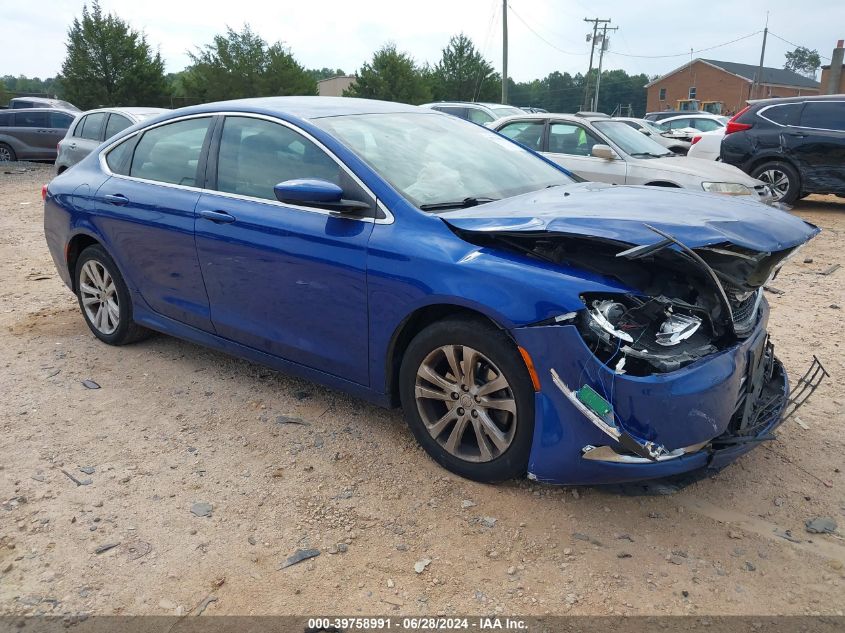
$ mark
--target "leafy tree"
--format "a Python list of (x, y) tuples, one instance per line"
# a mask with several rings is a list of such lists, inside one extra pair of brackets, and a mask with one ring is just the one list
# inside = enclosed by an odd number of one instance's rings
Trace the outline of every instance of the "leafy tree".
[(4, 106), (7, 104), (11, 97), (6, 88), (5, 83), (0, 82), (0, 106)]
[(333, 69), (325, 67), (320, 69), (307, 69), (306, 72), (315, 82), (333, 77), (347, 75), (342, 69)]
[(358, 73), (356, 81), (344, 92), (344, 96), (359, 97), (408, 103), (417, 105), (432, 100), (432, 93), (426, 70), (417, 66), (415, 62), (408, 54), (397, 51), (395, 44), (389, 42), (375, 53), (371, 62), (363, 65)]
[(805, 47), (799, 46), (792, 51), (785, 53), (786, 61), (784, 68), (798, 73), (811, 78), (815, 78), (816, 73), (821, 65), (821, 60), (817, 50), (811, 50)]
[(228, 27), (225, 34), (217, 34), (211, 43), (190, 54), (192, 64), (181, 78), (181, 84), (186, 96), (200, 102), (252, 97), (284, 95), (316, 95), (316, 85), (314, 80), (295, 59), (288, 48), (280, 42), (270, 45), (246, 24), (240, 33)]
[(500, 97), (500, 76), (495, 72), (493, 67), (476, 49), (470, 38), (462, 33), (451, 38), (447, 47), (443, 49), (441, 59), (434, 68), (432, 74), (434, 98), (438, 100), (480, 101), (498, 101)]
[(131, 29), (128, 24), (113, 14), (103, 14), (98, 1), (94, 0), (90, 12), (84, 4), (81, 19), (75, 18), (68, 32), (67, 53), (62, 68), (63, 97), (84, 109), (101, 106), (154, 106), (164, 103), (167, 89), (164, 74), (164, 65), (159, 52), (153, 53), (143, 33)]

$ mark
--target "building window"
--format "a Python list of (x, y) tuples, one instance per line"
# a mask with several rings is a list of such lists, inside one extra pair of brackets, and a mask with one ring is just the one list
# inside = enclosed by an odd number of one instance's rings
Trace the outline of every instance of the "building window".
[(661, 101), (665, 101), (666, 99), (666, 88), (660, 88), (659, 91), (659, 100)]
[(689, 88), (689, 94), (688, 98), (691, 99), (695, 99), (696, 97), (696, 86), (695, 88), (694, 86)]

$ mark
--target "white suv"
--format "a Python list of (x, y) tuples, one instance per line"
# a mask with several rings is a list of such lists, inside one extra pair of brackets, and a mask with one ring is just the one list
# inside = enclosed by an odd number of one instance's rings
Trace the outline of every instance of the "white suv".
[(514, 115), (525, 114), (523, 110), (514, 106), (492, 103), (468, 102), (438, 102), (420, 105), (425, 107), (456, 116), (463, 119), (483, 125), (487, 125), (501, 118)]

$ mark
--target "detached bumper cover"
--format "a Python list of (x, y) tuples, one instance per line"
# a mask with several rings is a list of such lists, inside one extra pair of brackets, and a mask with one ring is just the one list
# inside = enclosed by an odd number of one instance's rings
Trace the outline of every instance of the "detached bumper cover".
[[(767, 397), (778, 396), (755, 421), (754, 427), (741, 429), (737, 423), (737, 411), (744, 406), (749, 374), (758, 371), (761, 350), (766, 350), (766, 326), (768, 311), (764, 308), (753, 334), (733, 347), (693, 363), (677, 371), (640, 377), (616, 374), (597, 359), (587, 347), (574, 326), (544, 326), (517, 328), (512, 331), (518, 343), (530, 353), (542, 386), (536, 396), (535, 436), (529, 461), (529, 476), (541, 481), (562, 484), (592, 484), (615, 483), (664, 477), (704, 468), (720, 468), (753, 448), (780, 424), (789, 394), (788, 380), (781, 364), (773, 358), (766, 376)], [(613, 404), (615, 424), (621, 435), (637, 442), (644, 450), (633, 450), (614, 441), (607, 429), (601, 429), (579, 409), (555, 382), (552, 370), (573, 390), (587, 384)], [(591, 449), (601, 448), (600, 453), (584, 458)], [(614, 459), (611, 453), (618, 453), (631, 459)]]

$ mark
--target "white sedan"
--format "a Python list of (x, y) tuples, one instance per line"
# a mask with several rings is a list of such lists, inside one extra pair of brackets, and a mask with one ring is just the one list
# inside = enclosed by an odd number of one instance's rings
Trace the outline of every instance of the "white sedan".
[(686, 156), (708, 160), (718, 160), (720, 156), (720, 149), (722, 140), (725, 135), (724, 127), (713, 131), (696, 134), (692, 139), (692, 145)]
[(771, 203), (773, 199), (769, 189), (764, 183), (749, 176), (734, 166), (714, 161), (678, 156), (626, 124), (606, 116), (589, 116), (558, 114), (527, 114), (498, 120), (490, 126), (500, 133), (544, 155), (585, 180), (611, 183), (676, 187), (723, 194), (752, 196), (764, 202)]

